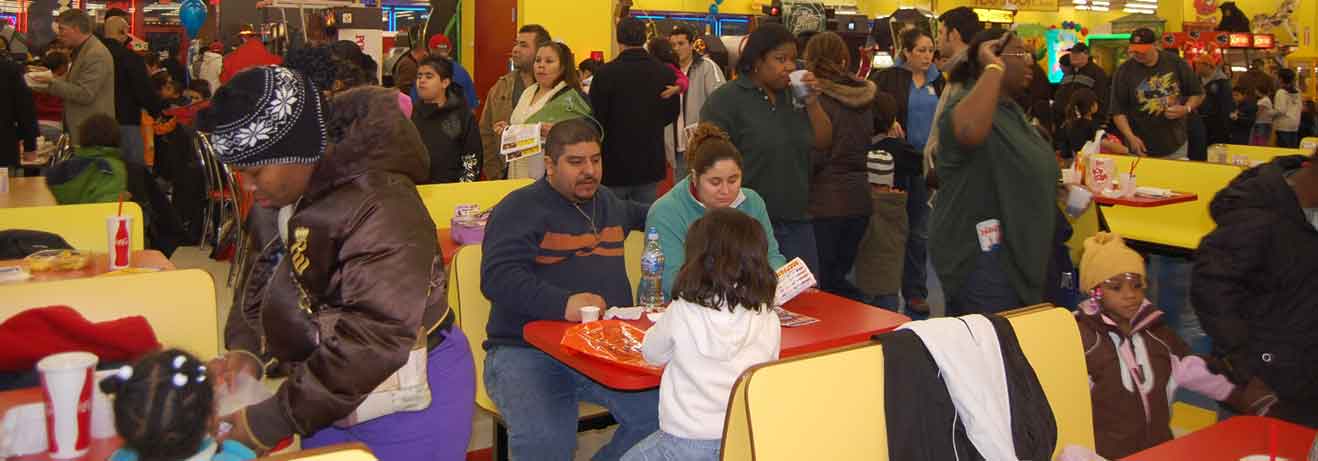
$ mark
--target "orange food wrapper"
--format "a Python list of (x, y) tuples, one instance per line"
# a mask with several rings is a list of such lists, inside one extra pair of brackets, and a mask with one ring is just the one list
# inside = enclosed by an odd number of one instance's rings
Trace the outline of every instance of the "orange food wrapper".
[(662, 374), (662, 368), (652, 366), (645, 361), (641, 349), (645, 336), (644, 331), (620, 320), (603, 320), (579, 324), (569, 328), (564, 334), (561, 344), (568, 349), (630, 369), (657, 375)]

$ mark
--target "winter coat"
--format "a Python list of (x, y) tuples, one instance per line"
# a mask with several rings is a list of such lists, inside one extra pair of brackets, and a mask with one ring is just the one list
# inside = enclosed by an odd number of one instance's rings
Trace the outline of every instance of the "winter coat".
[[(689, 81), (689, 89), (680, 95), (681, 99), (681, 114), (679, 118), (687, 126), (701, 123), (700, 112), (710, 94), (726, 83), (726, 79), (716, 63), (709, 59), (696, 55), (687, 71), (687, 77)], [(666, 158), (673, 159), (677, 153), (677, 138), (685, 135), (685, 126), (679, 126), (674, 122), (665, 127), (664, 140)]]
[(429, 153), (430, 161), (429, 179), (424, 183), (437, 183), (468, 182), (480, 179), (482, 152), (479, 131), (475, 117), (467, 106), (460, 90), (450, 86), (444, 106), (428, 103), (421, 103), (416, 106), (412, 115), (412, 119)]
[[(249, 68), (266, 65), (282, 65), (282, 58), (269, 52), (258, 38), (246, 38), (242, 45), (224, 57), (220, 77), (221, 84), (225, 83), (238, 73)], [(212, 88), (213, 92), (218, 88)]]
[(1286, 177), (1313, 157), (1285, 156), (1243, 172), (1212, 200), (1209, 211), (1218, 226), (1200, 242), (1195, 259), (1191, 293), (1192, 303), (1205, 330), (1212, 339), (1213, 353), (1229, 366), (1228, 372), (1234, 382), (1243, 383), (1256, 376), (1277, 392), (1279, 417), (1312, 427), (1318, 424), (1318, 318), (1318, 231), (1305, 215)]
[(23, 142), (25, 150), (35, 150), (38, 130), (33, 94), (24, 81), (22, 66), (0, 58), (0, 111), (0, 168), (19, 166), (18, 142)]
[(291, 372), (273, 397), (243, 410), (256, 438), (269, 446), (294, 433), (308, 436), (349, 415), (365, 397), (405, 364), (414, 345), (446, 316), (445, 274), (437, 244), (436, 229), (414, 186), (428, 179), (429, 165), (420, 136), (397, 107), (397, 90), (363, 86), (335, 96), (326, 125), (347, 127), (339, 139), (332, 139), (324, 156), (316, 163), (307, 188), (286, 223), (287, 243), (278, 234), (259, 244), (265, 249), (251, 267), (226, 324), (226, 349), (251, 353), (264, 361), (277, 360)]
[(680, 98), (662, 99), (660, 95), (666, 86), (675, 84), (676, 78), (670, 68), (639, 48), (622, 51), (614, 60), (601, 67), (595, 75), (589, 95), (594, 114), (605, 132), (602, 148), (603, 162), (607, 172), (601, 182), (609, 187), (642, 185), (662, 181), (667, 173), (667, 164), (664, 152), (664, 127), (675, 121), (681, 108)]
[(160, 117), (162, 104), (158, 95), (154, 89), (143, 58), (122, 44), (112, 39), (108, 39), (104, 43), (114, 59), (115, 69), (115, 119), (121, 125), (139, 126), (142, 122), (142, 110), (154, 117)]
[(117, 201), (127, 186), (127, 174), (119, 149), (115, 147), (93, 146), (77, 148), (72, 158), (51, 167), (46, 176), (47, 184), (59, 205), (113, 202)]
[(873, 102), (878, 89), (873, 82), (847, 79), (841, 81), (819, 80), (822, 97), (819, 102), (833, 125), (834, 140), (829, 151), (812, 150), (812, 171), (808, 209), (811, 216), (819, 218), (869, 216), (872, 212), (868, 181), (867, 158), (867, 148), (875, 131), (874, 125)]
[(487, 93), (480, 116), (479, 129), (483, 151), (483, 174), (486, 180), (505, 179), (507, 172), (507, 165), (500, 153), (500, 139), (492, 127), (498, 122), (509, 122), (512, 113), (525, 87), (523, 83), (519, 72), (513, 71), (499, 78)]

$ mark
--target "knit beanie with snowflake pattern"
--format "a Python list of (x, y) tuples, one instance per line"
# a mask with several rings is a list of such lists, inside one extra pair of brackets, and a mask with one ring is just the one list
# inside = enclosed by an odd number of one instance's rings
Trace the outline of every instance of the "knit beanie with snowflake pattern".
[(325, 154), (327, 143), (326, 119), (320, 93), (315, 84), (298, 72), (279, 66), (259, 66), (242, 71), (221, 87), (212, 99), (208, 125), (212, 127), (211, 142), (221, 162), (240, 167), (285, 164), (314, 164)]

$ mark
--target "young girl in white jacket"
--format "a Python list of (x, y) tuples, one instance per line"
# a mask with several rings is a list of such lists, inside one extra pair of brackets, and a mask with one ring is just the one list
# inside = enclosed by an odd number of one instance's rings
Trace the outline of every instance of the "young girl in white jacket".
[(779, 319), (772, 306), (777, 279), (767, 260), (767, 239), (760, 222), (733, 208), (721, 208), (710, 211), (691, 226), (686, 239), (685, 260), (673, 288), (673, 300), (662, 317), (648, 331), (642, 348), (646, 361), (658, 365), (667, 364), (661, 381), (659, 403), (660, 430), (638, 443), (623, 456), (623, 461), (673, 460), (718, 460), (728, 398), (737, 378), (750, 366), (778, 359), (781, 335)]

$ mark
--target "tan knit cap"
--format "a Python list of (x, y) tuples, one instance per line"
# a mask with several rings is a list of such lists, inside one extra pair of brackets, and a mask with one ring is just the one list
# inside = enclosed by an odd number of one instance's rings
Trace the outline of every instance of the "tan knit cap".
[(1100, 232), (1085, 240), (1083, 253), (1080, 266), (1081, 288), (1085, 291), (1091, 290), (1103, 282), (1115, 276), (1127, 273), (1134, 273), (1142, 276), (1146, 274), (1144, 262), (1141, 256), (1127, 246), (1118, 234), (1106, 232)]

